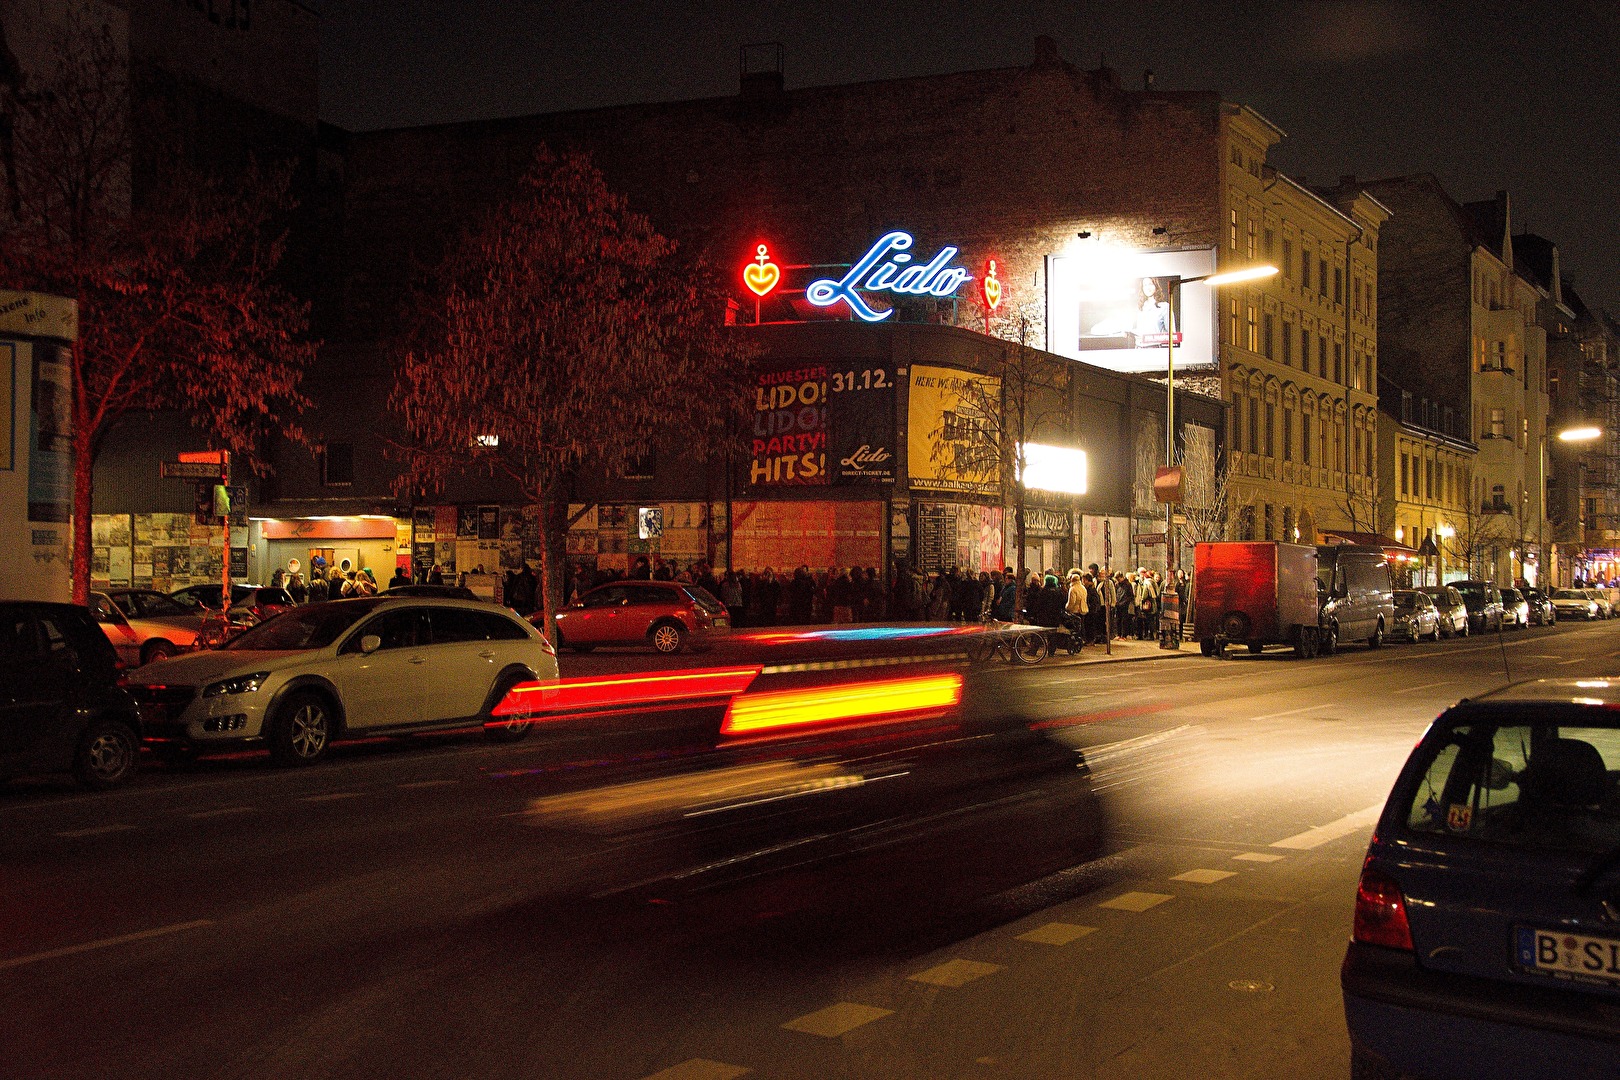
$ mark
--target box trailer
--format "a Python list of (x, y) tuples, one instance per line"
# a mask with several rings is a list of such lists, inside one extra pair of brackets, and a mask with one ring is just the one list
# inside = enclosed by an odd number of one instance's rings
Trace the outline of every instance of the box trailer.
[(1245, 645), (1256, 654), (1267, 645), (1290, 645), (1302, 659), (1314, 657), (1320, 649), (1317, 550), (1311, 547), (1280, 542), (1204, 542), (1194, 546), (1194, 633), (1205, 656), (1222, 656), (1227, 645)]

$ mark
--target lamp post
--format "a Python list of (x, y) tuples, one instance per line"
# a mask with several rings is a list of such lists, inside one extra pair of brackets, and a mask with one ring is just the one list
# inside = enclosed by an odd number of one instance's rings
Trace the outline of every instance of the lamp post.
[[(1167, 381), (1166, 416), (1166, 469), (1175, 469), (1174, 341), (1176, 336), (1176, 310), (1178, 293), (1184, 284), (1202, 282), (1213, 288), (1235, 283), (1269, 277), (1279, 273), (1277, 266), (1261, 265), (1213, 274), (1188, 277), (1176, 275), (1165, 278), (1167, 315), (1166, 319)], [(1178, 557), (1178, 548), (1174, 533), (1174, 510), (1176, 502), (1166, 503), (1166, 592), (1173, 596)], [(1162, 648), (1180, 648), (1180, 614), (1178, 598), (1174, 621), (1168, 618), (1168, 612), (1161, 616), (1160, 644)]]
[[(1547, 434), (1544, 426), (1538, 444), (1538, 456), (1540, 507), (1538, 518), (1538, 576), (1537, 587), (1541, 585), (1541, 574), (1543, 566), (1551, 563), (1546, 548), (1544, 532), (1547, 518), (1546, 493), (1546, 460), (1548, 455)], [(1588, 425), (1582, 425), (1558, 431), (1557, 437), (1560, 441), (1568, 443), (1590, 442), (1601, 437), (1603, 433), (1600, 427)]]

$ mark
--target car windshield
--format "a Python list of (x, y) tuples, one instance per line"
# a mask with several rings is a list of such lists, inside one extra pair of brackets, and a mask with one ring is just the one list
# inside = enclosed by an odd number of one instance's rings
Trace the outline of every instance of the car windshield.
[(190, 614), (185, 608), (169, 596), (154, 593), (141, 595), (137, 601), (137, 607), (141, 614), (150, 617), (159, 617)]
[(379, 601), (361, 599), (312, 605), (282, 613), (244, 632), (225, 645), (224, 649), (259, 651), (293, 651), (323, 648), (333, 643), (347, 630), (373, 610)]
[(683, 587), (685, 592), (700, 609), (710, 614), (726, 614), (726, 609), (723, 604), (706, 589), (702, 587), (689, 585)]
[(1573, 590), (1564, 589), (1556, 591), (1553, 599), (1582, 600), (1590, 599), (1583, 594)]
[(1397, 591), (1394, 595), (1394, 602), (1395, 606), (1403, 608), (1413, 608), (1419, 606), (1418, 594), (1413, 592)]
[(1620, 845), (1620, 721), (1602, 708), (1558, 706), (1555, 713), (1545, 707), (1527, 706), (1501, 717), (1461, 723), (1439, 731), (1426, 749), (1427, 763), (1407, 799), (1406, 827), (1414, 833), (1450, 835), (1519, 848), (1553, 848), (1593, 853), (1608, 852)]
[(1470, 586), (1459, 585), (1455, 587), (1461, 595), (1467, 608), (1472, 611), (1481, 609), (1486, 601), (1483, 586), (1474, 585)]

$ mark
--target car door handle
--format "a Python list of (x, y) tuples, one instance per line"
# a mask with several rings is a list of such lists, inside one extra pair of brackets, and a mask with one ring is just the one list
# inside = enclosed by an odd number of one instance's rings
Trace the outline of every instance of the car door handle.
[(422, 656), (414, 656), (408, 659), (409, 664), (418, 665), (426, 663), (426, 658)]
[(483, 659), (487, 660), (492, 659), (496, 654), (492, 649), (479, 652), (478, 656)]

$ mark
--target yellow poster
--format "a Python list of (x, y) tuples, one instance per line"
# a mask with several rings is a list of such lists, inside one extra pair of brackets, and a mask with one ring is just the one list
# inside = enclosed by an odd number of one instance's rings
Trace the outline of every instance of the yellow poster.
[(910, 369), (908, 417), (908, 468), (913, 491), (945, 491), (992, 494), (999, 492), (999, 417), (1000, 379), (959, 369), (913, 364)]

